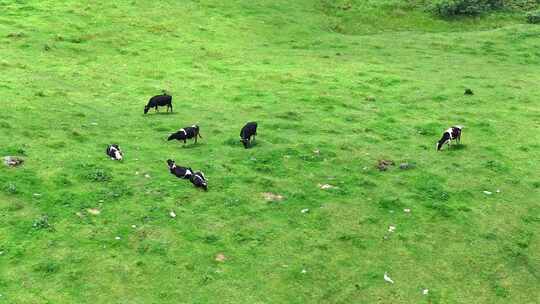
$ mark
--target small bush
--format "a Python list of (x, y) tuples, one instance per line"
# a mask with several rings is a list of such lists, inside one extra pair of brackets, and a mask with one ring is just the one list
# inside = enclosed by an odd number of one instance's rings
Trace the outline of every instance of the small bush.
[(43, 215), (41, 216), (35, 220), (34, 221), (32, 227), (37, 230), (47, 229), (51, 229), (52, 228), (49, 222), (48, 217), (47, 215)]
[(96, 182), (104, 182), (109, 181), (113, 178), (105, 170), (101, 169), (95, 169), (87, 174), (86, 177), (88, 180)]
[(504, 5), (503, 0), (438, 0), (432, 4), (431, 9), (433, 13), (442, 17), (451, 17), (463, 15), (468, 16), (473, 16), (488, 12), (494, 10), (502, 8)]
[(527, 15), (527, 22), (531, 24), (540, 24), (540, 10), (536, 10), (538, 11), (529, 12)]

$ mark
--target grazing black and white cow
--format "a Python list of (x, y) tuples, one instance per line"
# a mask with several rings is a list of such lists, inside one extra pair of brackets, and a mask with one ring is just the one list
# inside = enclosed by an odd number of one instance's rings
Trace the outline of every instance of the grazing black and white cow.
[(208, 189), (207, 181), (203, 173), (199, 171), (197, 171), (191, 176), (190, 180), (194, 186), (198, 188), (203, 188), (206, 192)]
[(193, 170), (189, 167), (185, 167), (177, 166), (173, 160), (169, 159), (167, 162), (171, 175), (172, 174), (179, 178), (187, 179), (191, 178), (193, 174)]
[(174, 139), (178, 140), (182, 140), (185, 144), (187, 139), (189, 139), (194, 138), (195, 142), (196, 143), (197, 143), (197, 139), (198, 137), (203, 138), (200, 134), (200, 130), (198, 125), (192, 125), (194, 126), (184, 128), (179, 130), (178, 132), (172, 134), (168, 137), (168, 141), (174, 140)]
[(168, 95), (165, 93), (161, 94), (163, 95), (157, 95), (152, 97), (144, 108), (144, 114), (147, 114), (150, 108), (155, 108), (155, 111), (158, 111), (158, 107), (161, 106), (167, 106), (167, 112), (169, 111), (169, 107), (171, 112), (173, 111), (172, 102), (172, 96)]
[(251, 142), (251, 138), (252, 136), (254, 141), (257, 134), (257, 123), (255, 122), (249, 122), (241, 129), (240, 136), (240, 140), (243, 144), (246, 149), (250, 146)]
[(121, 150), (117, 144), (112, 144), (114, 145), (108, 145), (107, 149), (106, 150), (106, 154), (113, 160), (122, 160), (123, 158), (123, 154)]
[(436, 146), (437, 150), (441, 150), (444, 144), (448, 144), (449, 147), (450, 145), (452, 140), (456, 140), (458, 144), (460, 143), (461, 135), (463, 127), (461, 126), (452, 126), (452, 127), (448, 129), (443, 133), (442, 137), (438, 142)]

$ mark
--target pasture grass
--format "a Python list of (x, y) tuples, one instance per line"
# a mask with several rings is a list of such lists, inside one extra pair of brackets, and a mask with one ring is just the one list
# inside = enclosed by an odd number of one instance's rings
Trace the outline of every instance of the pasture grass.
[[(536, 303), (540, 297), (540, 193), (540, 90), (540, 27), (526, 24), (515, 14), (503, 13), (462, 20), (438, 20), (399, 1), (112, 1), (0, 1), (0, 156), (15, 155), (26, 159), (22, 167), (0, 169), (0, 303)], [(210, 183), (207, 194), (168, 174), (166, 159), (204, 171)], [(142, 113), (145, 102), (163, 89), (173, 94), (174, 113)], [(436, 153), (435, 145), (443, 130), (454, 124), (464, 125), (462, 145)], [(203, 139), (196, 145), (165, 141), (171, 132), (194, 123), (199, 123)], [(244, 150), (237, 137), (243, 124), (255, 120), (260, 124), (255, 148)], [(126, 153), (124, 162), (111, 162), (103, 153), (109, 143), (118, 143)], [(382, 173), (375, 166), (382, 159), (396, 162)], [(264, 192), (283, 196), (283, 201), (265, 201)], [(385, 272), (396, 282), (392, 285), (382, 280)], [(466, 87), (474, 90), (475, 96), (462, 95)], [(404, 161), (412, 165), (407, 171), (398, 167)]]

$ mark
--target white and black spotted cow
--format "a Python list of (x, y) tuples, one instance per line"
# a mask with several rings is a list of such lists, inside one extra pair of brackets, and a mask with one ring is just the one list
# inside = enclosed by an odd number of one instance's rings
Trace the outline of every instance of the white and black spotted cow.
[(257, 134), (257, 123), (255, 122), (249, 122), (241, 129), (240, 136), (240, 140), (243, 144), (246, 149), (250, 147), (251, 141), (251, 137), (252, 139), (252, 136), (254, 141)]
[(197, 143), (197, 139), (198, 137), (203, 138), (200, 134), (200, 130), (199, 126), (195, 125), (192, 125), (194, 126), (184, 128), (179, 130), (178, 132), (172, 134), (168, 137), (168, 141), (174, 140), (174, 139), (183, 141), (185, 145), (187, 139), (189, 139), (194, 138), (195, 142), (196, 143)]
[(117, 144), (112, 144), (114, 145), (108, 145), (107, 149), (106, 150), (106, 154), (113, 160), (122, 160), (123, 158), (123, 154), (121, 150)]
[(206, 191), (208, 190), (208, 186), (207, 181), (203, 173), (204, 172), (197, 171), (191, 176), (190, 180), (194, 186), (198, 188), (202, 188)]
[(171, 174), (172, 174), (179, 178), (185, 179), (189, 179), (191, 178), (193, 174), (193, 170), (189, 167), (185, 167), (177, 166), (173, 160), (169, 159), (167, 162)]
[(455, 140), (458, 144), (460, 143), (461, 135), (463, 127), (461, 126), (453, 126), (445, 131), (442, 136), (442, 137), (438, 142), (436, 146), (438, 152), (445, 144), (449, 144), (447, 145), (450, 146), (452, 140)]

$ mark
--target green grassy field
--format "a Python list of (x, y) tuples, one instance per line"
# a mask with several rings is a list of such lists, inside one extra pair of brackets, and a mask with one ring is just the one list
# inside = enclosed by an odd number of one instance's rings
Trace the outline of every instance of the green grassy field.
[[(540, 27), (524, 24), (520, 15), (500, 13), (473, 19), (442, 21), (395, 1), (225, 1), (209, 0), (177, 1), (12, 1), (0, 0), (0, 156), (15, 155), (25, 158), (24, 166), (0, 169), (0, 303), (539, 303), (540, 285)], [(165, 161), (169, 158), (205, 172), (210, 184), (206, 193), (169, 174)], [(172, 94), (176, 112), (142, 115), (145, 102), (164, 89)], [(444, 130), (454, 124), (465, 125), (461, 146), (436, 153), (434, 145)], [(165, 141), (170, 133), (194, 123), (199, 123), (203, 139), (196, 145)], [(259, 122), (257, 145), (246, 151), (237, 139), (241, 126), (252, 119)], [(124, 162), (113, 162), (103, 153), (108, 143), (119, 143), (125, 153)], [(375, 166), (381, 158), (397, 163), (382, 173)], [(283, 201), (267, 202), (264, 192), (284, 196)], [(475, 96), (463, 96), (465, 88), (474, 89)], [(403, 161), (412, 165), (407, 171), (398, 168)], [(384, 282), (384, 272), (396, 283)]]

